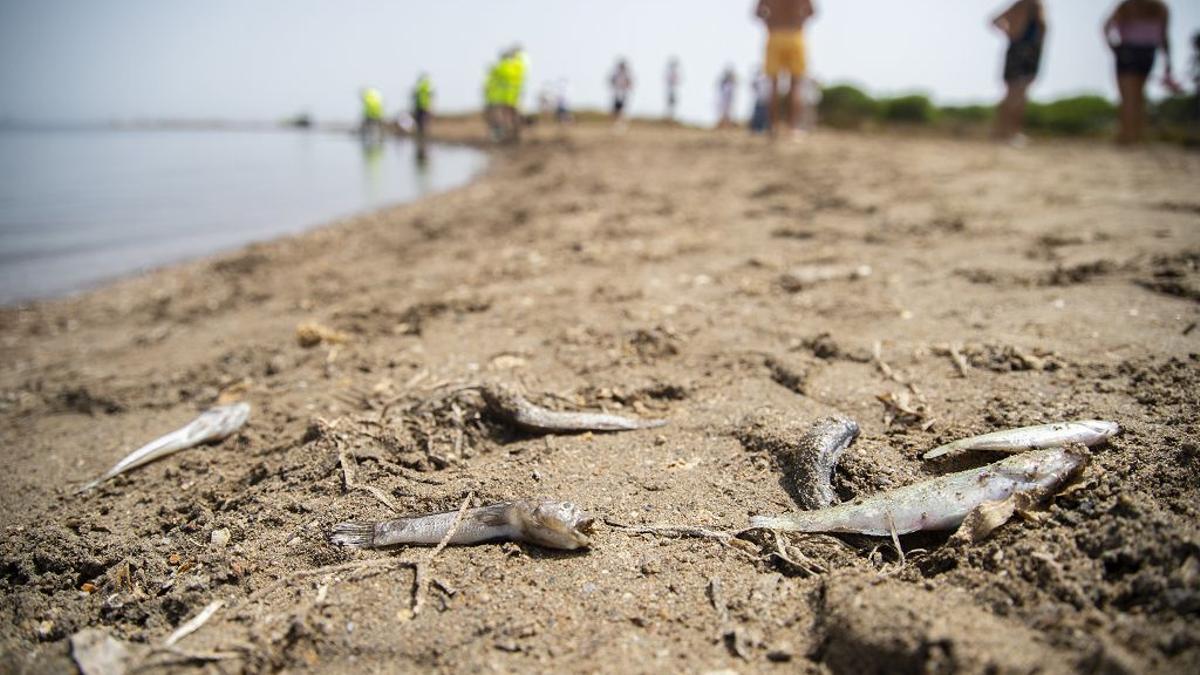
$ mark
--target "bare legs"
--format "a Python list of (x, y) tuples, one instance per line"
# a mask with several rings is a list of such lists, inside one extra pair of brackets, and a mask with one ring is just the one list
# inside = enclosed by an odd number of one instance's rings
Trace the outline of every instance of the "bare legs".
[[(798, 129), (801, 106), (801, 75), (789, 74), (787, 108), (787, 115), (788, 129), (794, 131)], [(770, 103), (768, 107), (769, 133), (773, 138), (777, 133), (780, 113), (779, 106), (782, 74), (776, 74), (770, 78)]]
[(1027, 91), (1033, 80), (1027, 77), (1006, 82), (1007, 90), (1004, 98), (997, 107), (997, 115), (994, 130), (994, 135), (998, 140), (1009, 141), (1015, 139), (1020, 132), (1027, 102)]
[(1144, 90), (1147, 77), (1135, 74), (1118, 74), (1118, 86), (1121, 98), (1119, 114), (1120, 130), (1117, 139), (1118, 143), (1125, 144), (1135, 143), (1141, 139), (1145, 123), (1145, 95)]

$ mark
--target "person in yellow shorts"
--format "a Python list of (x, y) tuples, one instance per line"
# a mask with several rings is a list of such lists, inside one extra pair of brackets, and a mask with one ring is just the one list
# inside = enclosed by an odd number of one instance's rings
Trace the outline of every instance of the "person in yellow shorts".
[(776, 131), (779, 113), (778, 104), (781, 87), (781, 78), (785, 73), (788, 77), (788, 128), (796, 132), (800, 116), (802, 83), (806, 74), (806, 65), (803, 31), (805, 24), (816, 14), (811, 0), (758, 0), (755, 15), (765, 23), (768, 33), (764, 71), (770, 79), (770, 104), (768, 108), (770, 128), (773, 135)]

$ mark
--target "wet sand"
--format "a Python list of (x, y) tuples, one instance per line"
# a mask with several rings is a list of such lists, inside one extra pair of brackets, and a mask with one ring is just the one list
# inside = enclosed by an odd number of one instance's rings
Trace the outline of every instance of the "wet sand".
[[(148, 651), (214, 599), (227, 605), (177, 648), (227, 659), (166, 666), (175, 669), (361, 671), (799, 671), (1194, 672), (1200, 667), (1200, 528), (1198, 524), (1200, 353), (1200, 155), (1162, 146), (1124, 151), (1102, 144), (1043, 142), (1021, 151), (970, 141), (827, 133), (774, 147), (737, 133), (590, 126), (563, 134), (542, 128), (520, 149), (496, 151), (490, 171), (468, 187), (320, 230), (128, 280), (76, 298), (0, 312), (0, 523), (0, 663), (6, 671), (61, 672), (70, 668), (70, 635), (100, 625), (150, 663), (184, 657)], [(739, 432), (766, 412), (801, 420), (835, 411), (857, 419), (863, 433), (843, 457), (833, 485), (843, 500), (999, 458), (979, 452), (942, 463), (920, 461), (925, 449), (965, 435), (1060, 419), (1103, 418), (1120, 421), (1125, 433), (1099, 449), (1084, 480), (1039, 516), (1014, 520), (980, 543), (954, 546), (945, 532), (901, 537), (903, 563), (890, 541), (867, 537), (787, 536), (777, 557), (774, 541), (657, 537), (599, 524), (590, 551), (566, 553), (510, 543), (446, 549), (431, 563), (422, 611), (413, 617), (413, 569), (400, 565), (304, 573), (357, 560), (425, 560), (430, 550), (345, 551), (324, 541), (333, 522), (389, 518), (389, 509), (363, 485), (377, 488), (404, 513), (455, 509), (470, 492), (478, 503), (541, 495), (573, 500), (611, 523), (742, 529), (750, 514), (794, 509), (771, 458)], [(540, 404), (671, 419), (667, 427), (625, 433), (542, 436), (514, 432), (486, 415), (470, 386), (485, 379), (518, 384)], [(185, 423), (214, 402), (241, 397), (255, 408), (242, 433), (135, 470), (82, 497), (70, 493), (141, 443)], [(804, 284), (805, 268), (870, 265), (870, 276)], [(345, 341), (301, 347), (296, 327), (311, 321), (340, 332)], [(918, 414), (895, 414), (879, 398), (892, 396)], [(969, 365), (961, 371), (946, 350), (952, 344)], [(464, 126), (443, 131), (466, 139), (479, 130)]]

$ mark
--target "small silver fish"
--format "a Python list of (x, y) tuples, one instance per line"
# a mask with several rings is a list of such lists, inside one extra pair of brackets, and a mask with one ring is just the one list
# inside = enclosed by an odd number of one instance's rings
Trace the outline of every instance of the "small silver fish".
[(1032, 449), (1054, 447), (1072, 443), (1081, 443), (1089, 447), (1103, 442), (1120, 432), (1120, 426), (1115, 422), (1100, 420), (1080, 420), (1068, 422), (1046, 424), (999, 431), (959, 440), (934, 448), (923, 455), (924, 460), (933, 459), (953, 452), (976, 450), (1016, 453)]
[(510, 387), (491, 383), (481, 388), (480, 392), (490, 413), (506, 422), (532, 431), (569, 433), (591, 431), (617, 431), (653, 428), (665, 425), (667, 420), (643, 420), (602, 413), (570, 412), (553, 411), (530, 402)]
[(955, 473), (819, 510), (791, 513), (778, 516), (752, 516), (749, 527), (806, 532), (837, 532), (884, 536), (893, 533), (904, 534), (921, 530), (953, 530), (976, 508), (989, 503), (1001, 502), (1019, 494), (1028, 495), (1032, 501), (1039, 501), (1052, 495), (1080, 474), (1090, 460), (1085, 451), (1068, 448), (1051, 448), (1019, 454), (983, 467)]
[(153, 440), (125, 457), (101, 476), (78, 489), (77, 493), (84, 492), (119, 474), (175, 452), (207, 442), (223, 439), (237, 431), (247, 421), (251, 408), (245, 401), (230, 405), (214, 407), (204, 412), (192, 422), (177, 430)]
[[(548, 548), (571, 550), (589, 547), (595, 517), (570, 502), (543, 499), (510, 501), (466, 510), (455, 534), (448, 543), (458, 545), (471, 545), (487, 541), (508, 540), (527, 542)], [(373, 548), (400, 545), (437, 545), (454, 524), (458, 510), (379, 522), (345, 522), (334, 525), (329, 539), (332, 543), (353, 548)]]

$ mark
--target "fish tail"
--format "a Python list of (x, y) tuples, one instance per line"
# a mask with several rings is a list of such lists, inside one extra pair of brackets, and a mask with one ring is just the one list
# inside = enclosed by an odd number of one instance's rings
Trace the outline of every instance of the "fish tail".
[(758, 515), (750, 517), (749, 524), (750, 528), (758, 528), (778, 530), (795, 530), (799, 529), (796, 522), (792, 519), (786, 516), (778, 516)]
[(329, 539), (332, 544), (353, 548), (372, 548), (375, 544), (375, 523), (369, 522), (343, 522), (333, 526)]
[(89, 491), (97, 486), (104, 481), (106, 477), (102, 477), (93, 480), (81, 486), (74, 491), (76, 495), (82, 494)]
[(665, 419), (652, 419), (650, 420), (641, 420), (639, 423), (640, 428), (645, 429), (657, 428), (664, 426), (669, 422)]

